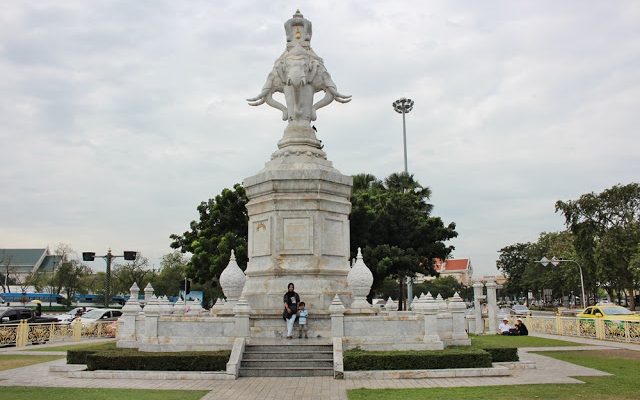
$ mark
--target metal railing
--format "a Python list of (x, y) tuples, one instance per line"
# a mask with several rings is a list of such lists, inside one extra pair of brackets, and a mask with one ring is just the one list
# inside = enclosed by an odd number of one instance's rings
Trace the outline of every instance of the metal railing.
[(99, 322), (83, 325), (79, 319), (70, 324), (50, 323), (29, 323), (25, 320), (15, 324), (4, 324), (0, 325), (0, 346), (13, 345), (17, 347), (23, 347), (29, 344), (37, 344), (49, 342), (79, 341), (85, 338), (106, 338), (115, 337), (117, 332), (117, 324), (113, 321)]
[(618, 321), (602, 319), (595, 319), (571, 317), (553, 316), (530, 316), (524, 320), (530, 332), (579, 337), (633, 343), (640, 343), (640, 322), (630, 321)]

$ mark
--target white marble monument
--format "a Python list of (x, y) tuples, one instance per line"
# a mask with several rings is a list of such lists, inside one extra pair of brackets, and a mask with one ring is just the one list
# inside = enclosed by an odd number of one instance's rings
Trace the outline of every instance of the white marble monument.
[[(351, 97), (340, 94), (325, 67), (323, 61), (310, 47), (311, 23), (298, 11), (285, 23), (286, 49), (276, 61), (260, 94), (256, 97), (248, 100), (250, 105), (267, 104), (281, 111), (287, 126), (276, 150), (263, 169), (243, 182), (248, 198), (249, 229), (248, 248), (249, 261), (245, 273), (247, 278), (242, 294), (252, 308), (254, 314), (280, 312), (288, 282), (292, 282), (313, 313), (327, 313), (333, 298), (337, 293), (345, 304), (350, 304), (351, 298), (346, 279), (349, 272), (349, 219), (352, 178), (339, 172), (328, 159), (310, 124), (316, 117), (316, 111), (335, 100), (346, 104)], [(286, 105), (272, 99), (275, 92), (285, 93)], [(314, 93), (323, 91), (325, 96), (314, 104)]]

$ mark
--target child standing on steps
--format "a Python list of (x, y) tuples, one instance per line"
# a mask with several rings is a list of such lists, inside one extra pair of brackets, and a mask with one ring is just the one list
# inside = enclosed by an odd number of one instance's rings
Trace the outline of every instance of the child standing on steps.
[(298, 314), (299, 334), (299, 338), (302, 338), (302, 334), (304, 331), (304, 338), (308, 338), (307, 332), (308, 328), (307, 327), (307, 323), (308, 311), (306, 310), (306, 306), (305, 302), (301, 302), (299, 303)]

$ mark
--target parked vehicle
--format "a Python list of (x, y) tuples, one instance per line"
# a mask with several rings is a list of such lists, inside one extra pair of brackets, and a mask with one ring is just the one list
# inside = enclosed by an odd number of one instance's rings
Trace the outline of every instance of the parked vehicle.
[(122, 314), (122, 311), (117, 309), (94, 309), (79, 317), (83, 325), (87, 325), (98, 322), (113, 321), (117, 320)]
[[(76, 307), (63, 314), (58, 315), (54, 316), (58, 319), (58, 321), (64, 324), (68, 324), (70, 323), (75, 319), (78, 312), (83, 310), (83, 307)], [(89, 312), (95, 308), (87, 307), (85, 312)]]
[(510, 314), (513, 315), (522, 317), (523, 316), (529, 316), (531, 315), (531, 311), (525, 305), (521, 305), (518, 304), (514, 305), (510, 308)]
[(640, 322), (640, 315), (634, 313), (623, 307), (609, 303), (607, 304), (600, 304), (588, 307), (582, 312), (576, 315), (578, 318), (601, 319), (616, 321), (636, 321)]
[(14, 324), (18, 323), (22, 320), (27, 320), (28, 323), (47, 323), (58, 322), (57, 318), (46, 317), (42, 316), (36, 316), (34, 310), (24, 307), (0, 307), (0, 324)]

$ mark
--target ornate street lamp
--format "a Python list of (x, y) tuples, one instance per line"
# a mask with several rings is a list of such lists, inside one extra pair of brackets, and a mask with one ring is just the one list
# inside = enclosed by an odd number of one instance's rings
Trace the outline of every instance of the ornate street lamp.
[(555, 256), (550, 259), (543, 256), (538, 262), (546, 267), (550, 263), (554, 266), (558, 266), (562, 262), (573, 262), (578, 266), (580, 274), (581, 286), (582, 295), (581, 300), (583, 308), (587, 307), (586, 306), (586, 299), (584, 285), (583, 274), (582, 269), (580, 265), (577, 261), (569, 259), (557, 259)]
[[(103, 256), (99, 256), (97, 257), (105, 259), (107, 266), (106, 265), (105, 286), (104, 304), (108, 309), (111, 298), (110, 294), (111, 274), (111, 263), (112, 259), (121, 257), (128, 261), (132, 261), (136, 259), (138, 253), (134, 251), (124, 251), (122, 255), (113, 255), (109, 247), (107, 254)], [(94, 261), (96, 257), (94, 252), (82, 252), (83, 261)]]

